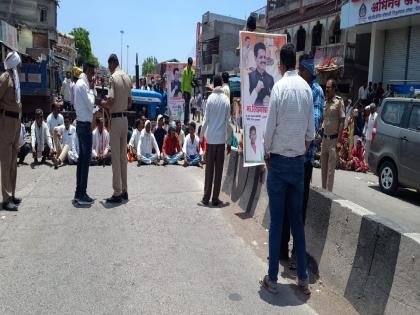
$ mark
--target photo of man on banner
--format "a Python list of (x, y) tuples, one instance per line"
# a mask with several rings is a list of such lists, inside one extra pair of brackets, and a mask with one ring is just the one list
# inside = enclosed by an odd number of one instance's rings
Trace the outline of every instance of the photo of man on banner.
[(167, 88), (167, 93), (168, 97), (167, 102), (169, 119), (172, 121), (178, 120), (183, 121), (184, 117), (184, 101), (182, 97), (181, 88), (182, 74), (182, 70), (187, 65), (184, 63), (167, 63), (166, 66)]

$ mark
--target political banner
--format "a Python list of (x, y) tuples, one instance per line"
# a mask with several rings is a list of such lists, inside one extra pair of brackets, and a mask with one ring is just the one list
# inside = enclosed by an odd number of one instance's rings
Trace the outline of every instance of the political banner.
[(281, 79), (281, 74), (279, 68), (279, 55), (281, 47), (287, 43), (287, 35), (246, 32), (240, 32), (240, 55), (242, 116), (244, 135), (244, 166), (246, 167), (264, 164), (264, 151), (263, 140), (265, 131), (265, 127), (268, 114), (270, 95), (275, 82)]
[(167, 88), (167, 98), (168, 114), (171, 121), (176, 120), (184, 121), (184, 100), (182, 97), (181, 86), (183, 69), (186, 67), (186, 63), (167, 63), (166, 66)]

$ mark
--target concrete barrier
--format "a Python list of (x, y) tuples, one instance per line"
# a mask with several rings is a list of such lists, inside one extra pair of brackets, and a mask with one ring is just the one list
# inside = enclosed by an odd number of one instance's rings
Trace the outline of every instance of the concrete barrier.
[[(305, 230), (308, 254), (311, 258), (311, 272), (323, 280), (323, 283), (348, 300), (360, 314), (420, 314), (420, 234), (408, 234), (399, 226), (378, 216), (374, 213), (336, 195), (319, 189), (311, 188), (308, 206)], [(234, 150), (227, 159), (223, 184), (223, 191), (243, 210), (247, 217), (252, 217), (265, 228), (269, 227), (268, 197), (266, 187), (266, 175), (263, 167), (243, 168), (243, 156)]]

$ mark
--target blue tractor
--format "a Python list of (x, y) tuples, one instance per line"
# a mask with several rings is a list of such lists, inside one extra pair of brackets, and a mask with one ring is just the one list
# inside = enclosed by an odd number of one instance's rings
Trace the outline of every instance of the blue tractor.
[(137, 89), (132, 89), (131, 93), (132, 95), (132, 106), (131, 110), (135, 111), (137, 115), (142, 115), (146, 116), (149, 120), (155, 120), (159, 114), (163, 114), (165, 110), (163, 100), (162, 94), (154, 91), (150, 91)]

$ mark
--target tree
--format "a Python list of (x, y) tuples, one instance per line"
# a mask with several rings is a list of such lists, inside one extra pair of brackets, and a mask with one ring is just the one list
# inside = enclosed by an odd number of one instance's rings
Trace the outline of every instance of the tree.
[(80, 67), (83, 63), (87, 62), (91, 62), (97, 66), (99, 65), (98, 59), (94, 56), (92, 52), (91, 43), (89, 37), (89, 32), (83, 28), (79, 27), (73, 29), (70, 33), (70, 35), (74, 36), (75, 40), (75, 45), (78, 51), (76, 62)]
[(149, 74), (153, 74), (158, 63), (157, 59), (155, 57), (151, 56), (149, 57), (148, 57), (143, 61), (142, 68), (142, 76), (146, 76)]

